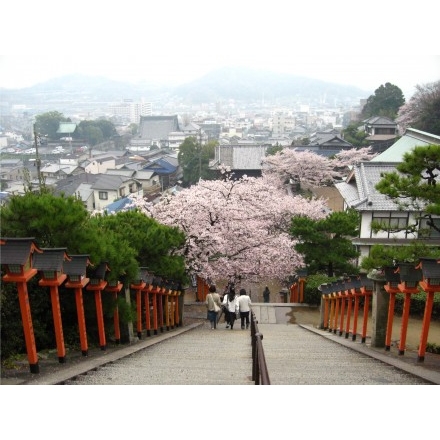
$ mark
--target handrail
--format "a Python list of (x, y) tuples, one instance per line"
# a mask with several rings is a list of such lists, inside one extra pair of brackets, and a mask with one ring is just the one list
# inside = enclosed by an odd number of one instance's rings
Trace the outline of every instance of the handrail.
[(255, 383), (255, 385), (271, 385), (269, 376), (262, 343), (263, 335), (259, 332), (256, 318), (255, 313), (251, 310), (251, 333), (252, 355), (252, 379)]

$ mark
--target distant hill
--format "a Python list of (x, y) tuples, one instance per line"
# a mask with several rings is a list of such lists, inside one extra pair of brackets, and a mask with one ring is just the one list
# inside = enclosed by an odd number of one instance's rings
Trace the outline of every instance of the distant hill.
[(232, 99), (239, 101), (292, 101), (301, 98), (313, 100), (334, 100), (343, 101), (349, 99), (367, 98), (371, 93), (352, 86), (330, 83), (305, 77), (244, 68), (222, 68), (207, 74), (203, 77), (174, 89), (172, 93), (186, 101), (195, 102), (213, 102)]
[(204, 102), (209, 103), (232, 100), (244, 102), (296, 102), (308, 100), (312, 102), (345, 102), (369, 97), (371, 93), (352, 86), (331, 83), (309, 78), (252, 69), (231, 67), (218, 69), (198, 79), (176, 87), (168, 87), (151, 84), (134, 84), (111, 80), (105, 78), (74, 75), (61, 77), (26, 88), (20, 89), (0, 89), (2, 101), (11, 104), (25, 103), (58, 102), (118, 102), (128, 98), (137, 101), (142, 98), (153, 101), (173, 99), (190, 104)]

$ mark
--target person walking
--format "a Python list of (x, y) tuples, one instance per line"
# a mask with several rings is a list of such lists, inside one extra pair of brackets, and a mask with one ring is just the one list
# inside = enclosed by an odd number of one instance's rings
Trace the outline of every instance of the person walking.
[(223, 303), (225, 312), (226, 328), (229, 328), (233, 329), (234, 323), (236, 318), (236, 314), (239, 311), (238, 306), (238, 296), (236, 295), (235, 288), (231, 286), (228, 293), (224, 297)]
[(240, 295), (238, 299), (238, 303), (240, 315), (241, 323), (241, 329), (248, 329), (249, 327), (249, 316), (252, 303), (251, 300), (250, 296), (249, 296), (244, 288), (240, 289)]
[(264, 290), (263, 293), (263, 297), (264, 303), (269, 303), (269, 299), (270, 293), (268, 286), (266, 285)]
[(216, 286), (212, 284), (209, 288), (209, 292), (206, 297), (205, 303), (208, 311), (208, 318), (210, 322), (211, 326), (211, 330), (217, 328), (217, 320), (218, 314), (221, 309), (220, 295), (216, 291)]

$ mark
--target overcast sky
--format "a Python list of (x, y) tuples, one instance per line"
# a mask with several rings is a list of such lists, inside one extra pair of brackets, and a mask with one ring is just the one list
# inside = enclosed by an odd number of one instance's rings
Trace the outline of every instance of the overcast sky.
[(382, 84), (390, 82), (401, 88), (407, 98), (413, 93), (415, 85), (440, 80), (440, 59), (435, 19), (436, 13), (425, 14), (421, 23), (416, 14), (433, 4), (428, 0), (420, 0), (407, 11), (401, 4), (397, 10), (394, 2), (371, 0), (366, 7), (359, 8), (350, 0), (310, 0), (299, 5), (281, 0), (273, 0), (259, 4), (245, 0), (214, 2), (207, 0), (170, 0), (158, 3), (129, 0), (117, 3), (117, 7), (106, 3), (81, 0), (61, 4), (54, 0), (28, 1), (17, 0), (3, 7), (0, 34), (4, 55), (0, 57), (0, 87), (15, 88), (28, 86), (63, 75), (77, 73), (127, 81), (151, 81), (173, 85), (197, 78), (218, 67), (230, 65), (244, 65), (271, 71), (291, 73), (343, 84), (350, 84), (372, 92)]

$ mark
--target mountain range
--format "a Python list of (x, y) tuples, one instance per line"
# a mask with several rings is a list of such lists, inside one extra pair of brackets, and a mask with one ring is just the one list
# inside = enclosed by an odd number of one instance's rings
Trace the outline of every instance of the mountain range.
[(261, 102), (282, 104), (292, 102), (322, 102), (339, 103), (351, 101), (358, 102), (362, 98), (368, 98), (372, 93), (350, 85), (337, 84), (311, 78), (240, 67), (240, 68), (227, 67), (215, 70), (197, 79), (178, 86), (168, 87), (145, 83), (135, 84), (112, 80), (106, 78), (77, 75), (64, 76), (21, 89), (0, 89), (3, 103), (16, 104), (35, 104), (43, 101), (47, 103), (60, 101), (87, 102), (118, 102), (129, 99), (139, 102), (141, 98), (147, 101), (157, 102), (166, 100), (191, 104), (226, 102), (232, 100), (239, 102)]

